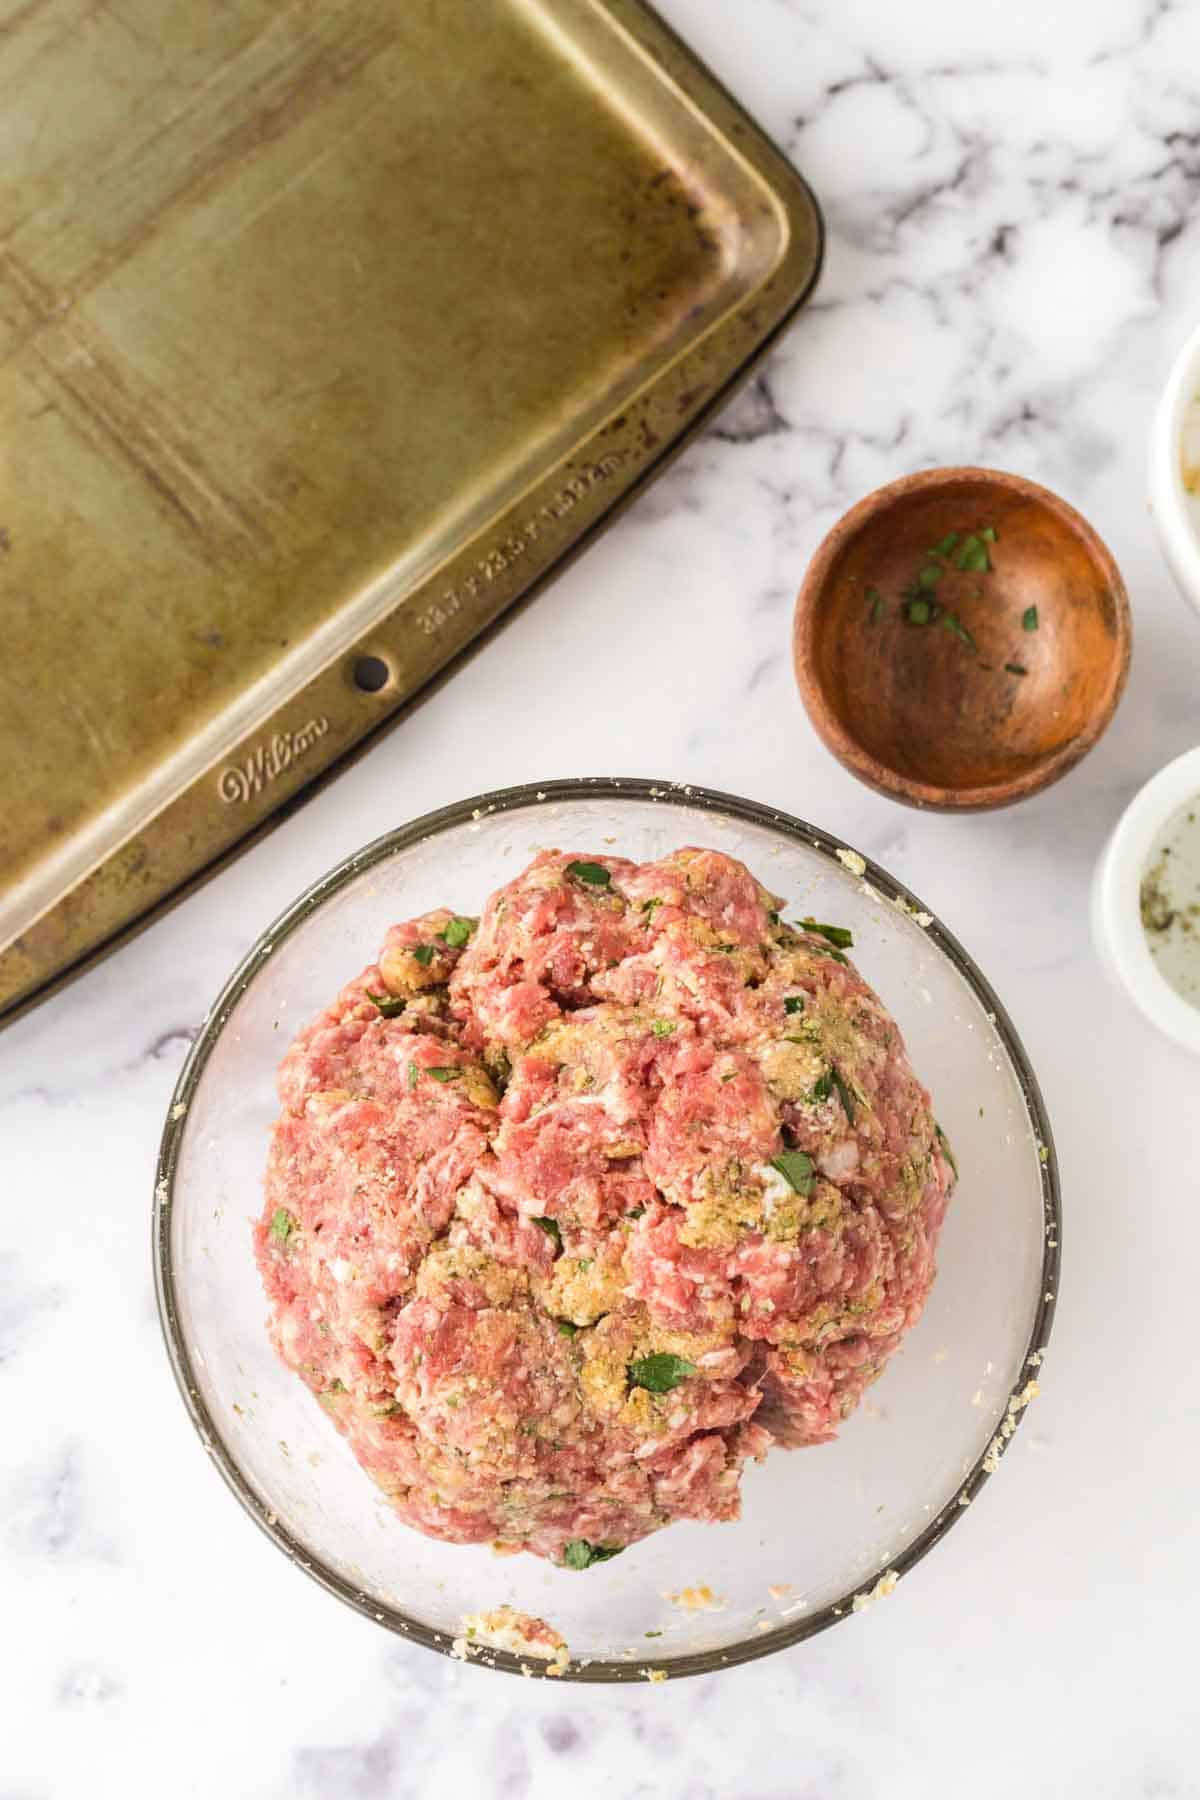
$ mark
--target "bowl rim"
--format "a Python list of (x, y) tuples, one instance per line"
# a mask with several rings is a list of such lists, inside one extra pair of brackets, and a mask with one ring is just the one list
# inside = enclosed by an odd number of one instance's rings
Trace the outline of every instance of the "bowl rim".
[(1184, 487), (1181, 455), (1184, 417), (1200, 385), (1200, 324), (1189, 333), (1173, 361), (1152, 420), (1149, 447), (1149, 501), (1163, 553), (1180, 592), (1192, 607), (1200, 611), (1200, 534), (1189, 515), (1188, 496)]
[[(826, 748), (857, 778), (888, 797), (918, 808), (947, 812), (968, 812), (998, 809), (1036, 795), (1068, 774), (1099, 741), (1114, 717), (1126, 686), (1132, 647), (1132, 615), (1125, 583), (1112, 552), (1089, 521), (1060, 495), (1027, 477), (983, 465), (946, 465), (903, 475), (869, 492), (838, 519), (822, 539), (807, 568), (794, 605), (793, 656), (797, 684), (811, 722)], [(1073, 739), (1023, 773), (971, 788), (949, 788), (899, 773), (874, 755), (850, 731), (828, 701), (816, 672), (816, 617), (833, 562), (846, 542), (879, 512), (912, 496), (969, 483), (988, 484), (1030, 497), (1056, 514), (1084, 545), (1093, 563), (1101, 570), (1115, 603), (1117, 620), (1112, 673), (1107, 694), (1086, 725)]]
[[(586, 797), (614, 802), (668, 800), (780, 833), (846, 868), (847, 844), (788, 813), (706, 787), (665, 780), (600, 776), (555, 779), (490, 791), (425, 814), (380, 836), (317, 879), (260, 934), (213, 1002), (180, 1072), (167, 1112), (157, 1161), (152, 1219), (152, 1252), (156, 1301), (166, 1350), (181, 1398), (211, 1462), (259, 1529), (317, 1584), (359, 1613), (404, 1638), (446, 1655), (455, 1654), (453, 1637), (371, 1597), (325, 1565), (255, 1493), (201, 1397), (179, 1321), (171, 1236), (172, 1200), (191, 1099), (230, 1016), (273, 951), (346, 883), (404, 849), (480, 818)], [(949, 1532), (996, 1469), (1024, 1415), (1028, 1383), (1039, 1376), (1057, 1305), (1062, 1235), (1062, 1208), (1057, 1158), (1045, 1105), (1026, 1052), (1006, 1010), (966, 950), (908, 889), (863, 854), (862, 878), (898, 909), (928, 920), (927, 934), (991, 1015), (1021, 1092), (1039, 1159), (1044, 1222), (1040, 1292), (1020, 1366), (1020, 1378), (997, 1415), (995, 1435), (936, 1517), (892, 1560), (886, 1572), (901, 1579)], [(717, 1672), (792, 1647), (860, 1610), (877, 1576), (802, 1619), (722, 1648), (672, 1657), (652, 1656), (639, 1663), (599, 1659), (568, 1663), (561, 1678), (593, 1683), (623, 1683)], [(545, 1664), (488, 1647), (479, 1662), (504, 1672), (545, 1678)]]
[(1140, 916), (1141, 888), (1155, 840), (1180, 808), (1200, 794), (1200, 747), (1195, 747), (1167, 763), (1139, 789), (1120, 816), (1097, 865), (1093, 889), (1092, 928), (1102, 960), (1143, 1016), (1182, 1048), (1200, 1055), (1200, 1008), (1173, 989), (1151, 953)]

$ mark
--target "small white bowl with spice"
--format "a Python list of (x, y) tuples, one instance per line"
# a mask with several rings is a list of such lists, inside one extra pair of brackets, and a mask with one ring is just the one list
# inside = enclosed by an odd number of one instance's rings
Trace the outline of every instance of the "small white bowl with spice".
[(1149, 500), (1164, 555), (1181, 594), (1200, 612), (1200, 326), (1185, 343), (1172, 368), (1152, 425), (1149, 464)]
[(1092, 923), (1097, 948), (1105, 967), (1150, 1021), (1182, 1047), (1200, 1054), (1200, 746), (1169, 763), (1140, 790), (1122, 816), (1098, 864), (1092, 892)]

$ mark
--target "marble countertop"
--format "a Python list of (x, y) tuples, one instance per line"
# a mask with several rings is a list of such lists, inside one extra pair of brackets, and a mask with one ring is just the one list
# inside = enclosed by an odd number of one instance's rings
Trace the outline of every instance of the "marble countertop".
[[(1200, 1792), (1194, 1675), (1195, 1525), (1200, 1473), (1194, 1317), (1200, 1275), (1195, 1064), (1156, 1035), (1101, 978), (1086, 929), (1088, 878), (1108, 828), (1141, 781), (1200, 737), (1200, 629), (1171, 589), (1144, 504), (1144, 445), (1154, 399), (1200, 294), (1200, 8), (1177, 0), (1018, 0), (988, 8), (935, 0), (741, 0), (665, 0), (664, 11), (793, 155), (821, 197), (829, 225), (828, 266), (816, 301), (753, 385), (602, 542), (355, 768), (205, 890), (0, 1040), (0, 1420), (0, 1594), (0, 1797), (153, 1795), (338, 1800), (453, 1794), (675, 1800), (919, 1800), (960, 1792), (1160, 1800)], [(1066, 1192), (1065, 1278), (1043, 1398), (972, 1514), (883, 1604), (799, 1649), (721, 1676), (629, 1691), (516, 1682), (394, 1642), (300, 1578), (253, 1530), (207, 1464), (175, 1395), (154, 1316), (147, 1213), (159, 1127), (180, 1063), (215, 990), (259, 929), (315, 875), (395, 822), (489, 785), (596, 771), (691, 779), (800, 812), (877, 858), (933, 905), (989, 973), (1023, 1032), (1054, 1119)], [(810, 552), (839, 513), (874, 485), (918, 466), (988, 462), (1046, 481), (1089, 515), (1124, 567), (1138, 634), (1130, 688), (1109, 736), (1065, 784), (1011, 813), (949, 820), (904, 812), (854, 783), (820, 748), (795, 697), (787, 647), (791, 603)], [(530, 668), (536, 669), (539, 730), (525, 729)]]

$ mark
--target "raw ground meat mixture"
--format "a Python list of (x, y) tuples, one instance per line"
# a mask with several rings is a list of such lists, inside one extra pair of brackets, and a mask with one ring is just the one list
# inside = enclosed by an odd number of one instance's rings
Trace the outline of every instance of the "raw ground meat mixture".
[(489, 900), (479, 922), (442, 910), (391, 928), (379, 956), (294, 1042), (284, 1058), (256, 1247), (278, 1352), (309, 1386), (404, 1521), (429, 1535), (584, 1567), (674, 1521), (736, 1518), (746, 1459), (830, 1440), (920, 1314), (933, 1280), (935, 1245), (954, 1180), (948, 1152), (891, 1016), (844, 955), (850, 935), (832, 926), (783, 924), (778, 901), (735, 859), (687, 848), (651, 864), (546, 852)]

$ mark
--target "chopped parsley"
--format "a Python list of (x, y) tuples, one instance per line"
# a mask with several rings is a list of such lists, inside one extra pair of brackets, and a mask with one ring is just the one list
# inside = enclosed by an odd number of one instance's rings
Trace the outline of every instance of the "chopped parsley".
[(600, 888), (608, 887), (611, 883), (611, 873), (599, 863), (584, 861), (576, 861), (567, 865), (565, 872), (583, 884)]
[(807, 917), (803, 922), (805, 931), (817, 934), (825, 938), (832, 944), (841, 949), (853, 947), (853, 935), (850, 929), (818, 922)]
[(423, 945), (415, 946), (411, 953), (416, 961), (423, 967), (429, 967), (435, 954), (433, 945)]
[(583, 1570), (595, 1564), (605, 1562), (620, 1554), (625, 1546), (595, 1544), (583, 1539), (575, 1539), (567, 1542), (563, 1547), (562, 1566), (575, 1570)]
[(802, 1196), (807, 1196), (811, 1191), (814, 1180), (814, 1165), (811, 1158), (803, 1151), (788, 1151), (772, 1159), (770, 1166), (781, 1174), (795, 1192)]
[(852, 1093), (836, 1064), (831, 1067), (831, 1077), (833, 1085), (837, 1092), (848, 1122), (853, 1123), (856, 1115), (856, 1104)]
[(1007, 663), (1004, 665), (1005, 671), (1015, 676), (1023, 677), (1027, 675), (1028, 671), (1025, 666), (1015, 663)]
[(544, 1216), (532, 1216), (531, 1222), (551, 1238), (558, 1248), (562, 1249), (562, 1239), (560, 1227), (558, 1221), (552, 1218)]
[(798, 994), (785, 997), (784, 1008), (786, 1014), (791, 1015), (803, 1012), (805, 1007), (805, 999), (803, 995)]
[(1031, 605), (1022, 614), (1022, 627), (1027, 632), (1033, 632), (1039, 628), (1039, 617), (1037, 605)]
[(659, 1038), (666, 1038), (673, 1034), (677, 1028), (676, 1023), (662, 1019), (655, 1019), (652, 1023), (652, 1030), (654, 1035)]
[(298, 1228), (298, 1222), (290, 1212), (283, 1208), (277, 1208), (273, 1215), (269, 1227), (269, 1236), (279, 1243), (286, 1244), (292, 1235)]
[(443, 932), (437, 934), (449, 947), (459, 948), (467, 944), (474, 930), (473, 922), (465, 918), (456, 917), (450, 921)]
[(384, 994), (380, 996), (368, 990), (367, 997), (374, 1005), (382, 1017), (389, 1018), (399, 1016), (405, 1009), (407, 1002), (401, 998)]
[(823, 956), (847, 966), (849, 959), (837, 948), (823, 944), (809, 944), (804, 947), (812, 954)]
[(642, 1217), (646, 1210), (644, 1205), (629, 1210), (624, 1216), (631, 1220), (636, 1220)]
[(577, 1335), (579, 1328), (573, 1321), (561, 1318), (556, 1321), (557, 1328), (560, 1334), (568, 1338), (573, 1338)]
[(463, 1070), (457, 1066), (432, 1066), (423, 1071), (436, 1081), (444, 1084), (461, 1077)]
[(648, 922), (653, 916), (654, 911), (665, 903), (661, 898), (655, 897), (649, 899), (642, 903), (640, 909), (646, 916)]
[(410, 1090), (416, 1087), (420, 1075), (420, 1071), (417, 1065), (410, 1061), (408, 1068), (408, 1086)]
[(940, 619), (940, 623), (943, 629), (953, 632), (973, 650), (977, 649), (976, 641), (970, 631), (964, 627), (956, 614), (952, 612), (945, 612)]
[[(948, 570), (955, 568), (966, 573), (979, 574), (989, 572), (992, 568), (988, 546), (996, 542), (998, 534), (993, 526), (983, 526), (965, 536), (953, 531), (924, 553), (926, 559), (902, 594), (902, 614), (910, 624), (921, 627), (937, 624), (958, 636), (973, 650), (978, 650), (974, 638), (955, 613), (947, 610), (937, 602), (936, 592)], [(981, 597), (981, 590), (976, 590), (975, 597)], [(878, 615), (872, 610), (872, 620)], [(874, 590), (867, 590), (869, 598)]]
[(630, 1385), (658, 1394), (668, 1393), (690, 1377), (698, 1373), (696, 1366), (689, 1361), (671, 1353), (659, 1352), (631, 1361), (627, 1370)]
[(852, 1091), (835, 1063), (814, 1084), (811, 1097), (814, 1101), (825, 1102), (836, 1091), (837, 1095), (848, 1121), (853, 1123), (856, 1113), (856, 1103)]
[(982, 573), (991, 571), (991, 563), (987, 547), (988, 543), (996, 541), (994, 529), (990, 527), (983, 527), (980, 532), (968, 535), (959, 548), (954, 560), (957, 568), (970, 573)]
[(947, 1136), (940, 1124), (935, 1124), (935, 1131), (945, 1158), (957, 1180), (959, 1176), (959, 1169), (957, 1161)]

